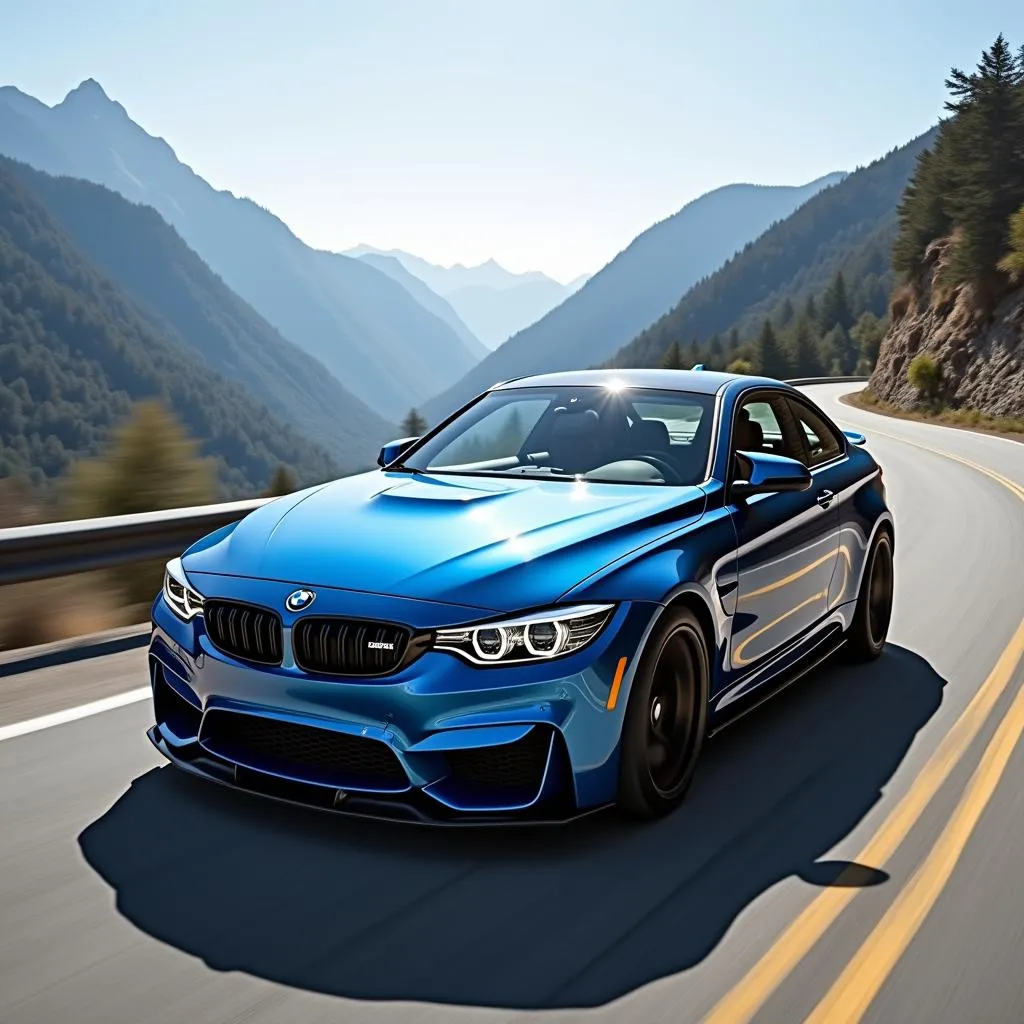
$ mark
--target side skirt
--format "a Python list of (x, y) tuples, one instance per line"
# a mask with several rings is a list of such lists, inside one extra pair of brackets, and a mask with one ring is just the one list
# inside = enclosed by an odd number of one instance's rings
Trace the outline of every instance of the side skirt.
[(727, 711), (718, 712), (708, 730), (708, 738), (730, 726), (771, 699), (832, 657), (846, 642), (845, 633), (837, 628), (834, 635), (826, 638), (795, 663), (776, 677), (755, 688), (748, 696), (741, 698), (728, 707)]

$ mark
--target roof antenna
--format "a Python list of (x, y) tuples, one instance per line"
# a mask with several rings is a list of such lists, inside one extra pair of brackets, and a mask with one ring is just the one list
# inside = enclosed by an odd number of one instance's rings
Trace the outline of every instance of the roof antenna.
[(703, 363), (699, 363), (692, 366), (692, 371), (703, 371), (705, 368)]

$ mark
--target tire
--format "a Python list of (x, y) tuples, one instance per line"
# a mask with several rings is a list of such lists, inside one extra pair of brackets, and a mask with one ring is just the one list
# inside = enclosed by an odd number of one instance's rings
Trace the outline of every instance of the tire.
[(685, 607), (664, 611), (646, 643), (633, 683), (623, 721), (617, 805), (629, 817), (649, 820), (665, 816), (682, 802), (691, 782), (706, 733), (709, 675), (709, 660), (706, 642), (696, 616)]
[(879, 658), (885, 645), (892, 614), (894, 583), (892, 538), (886, 529), (882, 529), (877, 534), (870, 551), (861, 584), (853, 620), (848, 630), (844, 647), (846, 660), (856, 663), (864, 663)]

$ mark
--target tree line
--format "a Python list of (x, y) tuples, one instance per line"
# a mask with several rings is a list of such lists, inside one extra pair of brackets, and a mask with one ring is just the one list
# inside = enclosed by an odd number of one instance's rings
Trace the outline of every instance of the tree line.
[(866, 375), (874, 364), (888, 324), (887, 318), (870, 309), (861, 309), (851, 301), (843, 272), (838, 270), (821, 295), (809, 295), (799, 309), (787, 296), (770, 316), (764, 316), (754, 336), (743, 337), (738, 326), (733, 326), (726, 335), (714, 334), (704, 342), (694, 337), (686, 346), (677, 341), (671, 343), (659, 363), (663, 368), (686, 369), (701, 363), (706, 369), (745, 373), (757, 373), (776, 378), (857, 375)]
[(905, 282), (914, 283), (929, 264), (933, 242), (945, 239), (948, 249), (938, 269), (938, 284), (950, 286), (971, 284), (982, 303), (996, 301), (1024, 267), (1024, 45), (1015, 54), (1001, 33), (971, 73), (953, 67), (945, 83), (950, 94), (935, 144), (921, 155), (898, 210), (899, 230), (893, 253), (894, 268)]

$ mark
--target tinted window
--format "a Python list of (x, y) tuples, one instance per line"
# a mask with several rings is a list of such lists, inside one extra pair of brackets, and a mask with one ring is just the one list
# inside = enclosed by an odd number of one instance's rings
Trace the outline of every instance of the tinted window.
[(844, 451), (844, 445), (842, 441), (819, 414), (803, 403), (790, 400), (790, 404), (807, 446), (801, 460), (809, 467), (819, 465), (837, 457)]
[(762, 396), (743, 402), (737, 411), (733, 431), (732, 450), (738, 451), (764, 452), (803, 460), (804, 450), (794, 420), (781, 396), (769, 398)]
[(467, 475), (504, 475), (551, 479), (580, 479), (602, 483), (695, 484), (706, 478), (715, 396), (664, 390), (579, 386), (562, 388), (510, 388), (490, 392), (433, 436), (396, 467), (428, 472)]

